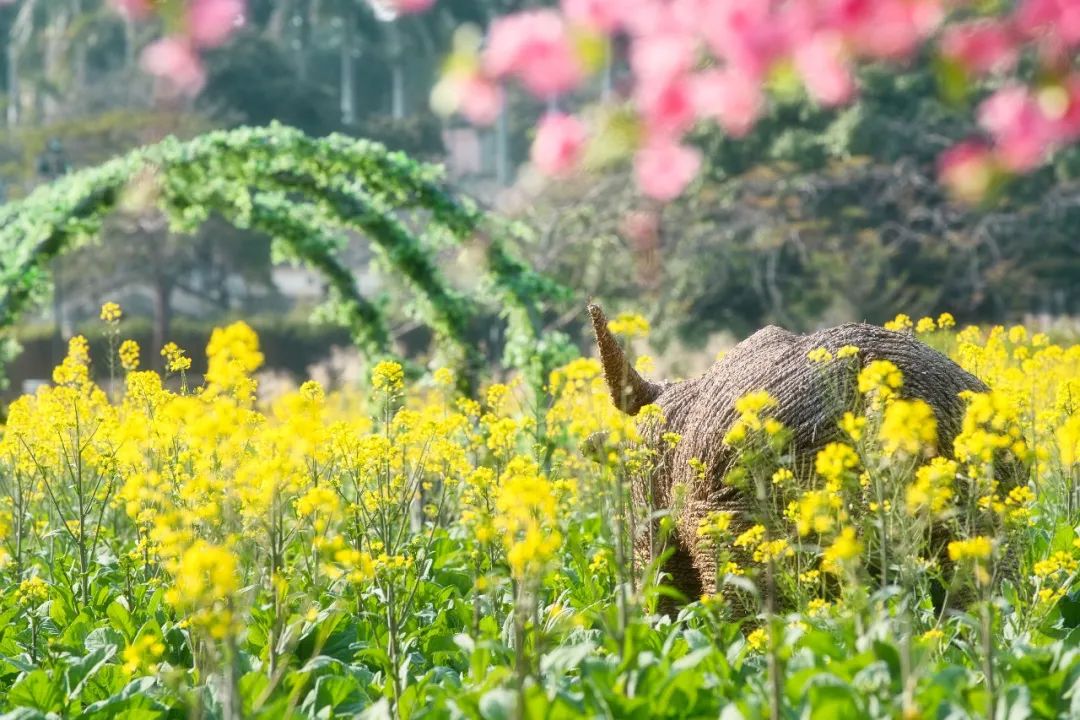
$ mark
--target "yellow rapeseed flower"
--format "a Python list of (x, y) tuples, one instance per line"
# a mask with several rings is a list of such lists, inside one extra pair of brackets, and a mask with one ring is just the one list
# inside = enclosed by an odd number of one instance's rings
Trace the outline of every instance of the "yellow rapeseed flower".
[(858, 376), (858, 390), (862, 394), (876, 393), (877, 398), (886, 401), (895, 395), (903, 384), (903, 374), (894, 363), (888, 360), (874, 360), (862, 369)]
[(933, 409), (921, 399), (913, 400), (897, 400), (886, 407), (879, 432), (879, 436), (885, 453), (890, 456), (901, 454), (912, 456), (933, 452), (937, 439), (937, 422)]
[(399, 362), (384, 360), (376, 364), (372, 371), (371, 378), (373, 389), (393, 394), (402, 390), (404, 386), (404, 368)]
[(850, 527), (845, 527), (830, 546), (826, 548), (822, 556), (822, 568), (828, 572), (839, 575), (841, 568), (859, 557), (863, 550), (863, 545), (857, 538), (854, 528)]
[(103, 304), (100, 311), (100, 319), (106, 323), (115, 324), (122, 318), (122, 310), (119, 304), (110, 301)]
[(615, 318), (609, 321), (608, 327), (611, 332), (628, 338), (641, 337), (647, 336), (650, 331), (650, 325), (643, 315), (632, 313), (621, 313)]
[(122, 368), (127, 371), (132, 371), (138, 369), (140, 358), (140, 349), (138, 344), (134, 340), (128, 339), (122, 342), (119, 347), (118, 352)]
[(950, 542), (948, 546), (948, 553), (951, 560), (958, 562), (969, 560), (984, 562), (991, 557), (993, 550), (993, 544), (990, 538), (983, 536), (977, 536), (972, 538)]
[(756, 524), (738, 536), (733, 543), (736, 547), (749, 548), (757, 546), (762, 540), (765, 534), (765, 526)]
[(952, 460), (940, 457), (932, 459), (930, 463), (919, 468), (916, 472), (916, 480), (906, 489), (906, 506), (908, 514), (915, 515), (925, 511), (935, 516), (941, 515), (946, 511), (953, 496), (953, 485), (958, 469), (958, 464)]
[(15, 603), (24, 608), (30, 608), (39, 605), (49, 598), (49, 590), (48, 586), (43, 579), (35, 575), (21, 581), (15, 593)]
[(760, 652), (766, 647), (768, 640), (768, 636), (767, 631), (763, 628), (757, 628), (747, 636), (747, 645), (751, 651)]
[(897, 331), (897, 332), (911, 329), (913, 325), (911, 318), (906, 314), (900, 313), (891, 321), (885, 323), (884, 328), (888, 330)]
[(166, 367), (169, 372), (182, 372), (191, 369), (191, 359), (185, 356), (185, 351), (180, 348), (173, 342), (169, 342), (161, 349), (161, 354), (166, 360)]
[(866, 417), (856, 415), (848, 410), (842, 417), (839, 424), (842, 431), (851, 438), (853, 442), (857, 443), (862, 439), (863, 431), (867, 421)]
[(841, 479), (849, 472), (858, 467), (859, 459), (853, 448), (847, 444), (836, 442), (831, 442), (818, 452), (815, 462), (815, 468), (817, 473), (828, 481), (837, 481)]
[(1080, 412), (1075, 412), (1057, 429), (1056, 436), (1062, 466), (1068, 468), (1075, 464), (1080, 463)]
[(156, 673), (159, 666), (159, 662), (165, 651), (165, 646), (161, 639), (151, 634), (141, 636), (125, 648), (122, 654), (124, 671), (130, 675), (138, 673)]

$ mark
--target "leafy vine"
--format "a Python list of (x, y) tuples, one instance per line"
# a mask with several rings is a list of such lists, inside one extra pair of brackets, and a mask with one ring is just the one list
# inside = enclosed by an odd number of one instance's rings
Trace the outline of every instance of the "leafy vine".
[(346, 230), (367, 236), (382, 261), (404, 280), (417, 297), (422, 318), (441, 342), (450, 344), (466, 378), (473, 379), (483, 363), (475, 344), (466, 340), (471, 322), (482, 315), (481, 298), (466, 295), (448, 284), (438, 265), (437, 249), (481, 235), (486, 239), (488, 283), (510, 326), (510, 336), (518, 346), (538, 342), (539, 313), (546, 300), (565, 296), (565, 289), (515, 259), (504, 241), (514, 236), (514, 228), (489, 216), (472, 202), (449, 194), (441, 184), (441, 168), (416, 161), (373, 142), (337, 134), (316, 140), (295, 129), (277, 125), (212, 132), (184, 142), (172, 137), (101, 165), (74, 173), (34, 191), (29, 197), (0, 208), (0, 329), (7, 328), (48, 289), (50, 259), (88, 242), (100, 231), (104, 218), (121, 207), (128, 184), (152, 176), (156, 192), (155, 201), (175, 231), (192, 232), (215, 213), (237, 226), (265, 233), (275, 241), (275, 260), (298, 262), (318, 272), (328, 282), (330, 314), (348, 328), (357, 346), (370, 358), (389, 352), (390, 336), (382, 308), (361, 295), (352, 274), (338, 256)]

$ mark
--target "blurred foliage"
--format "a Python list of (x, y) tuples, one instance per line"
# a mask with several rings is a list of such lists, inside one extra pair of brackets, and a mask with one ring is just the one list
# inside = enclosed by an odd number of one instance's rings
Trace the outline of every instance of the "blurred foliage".
[[(258, 332), (263, 350), (268, 359), (267, 370), (281, 370), (296, 376), (307, 376), (310, 367), (326, 358), (328, 348), (336, 346), (346, 347), (352, 345), (347, 329), (325, 324), (314, 324), (301, 315), (245, 314), (244, 321)], [(35, 379), (43, 379), (42, 370), (56, 364), (52, 344), (54, 328), (49, 323), (29, 323), (18, 327), (12, 338), (21, 348), (20, 353), (8, 364), (10, 379), (13, 383)], [(193, 362), (192, 373), (201, 374), (206, 369), (205, 349), (216, 322), (181, 316), (172, 324), (170, 340), (186, 350)], [(123, 338), (135, 340), (144, 351), (146, 366), (155, 367), (159, 364), (157, 349), (152, 345), (153, 333), (152, 323), (145, 317), (131, 317), (123, 321)], [(73, 333), (87, 338), (93, 357), (105, 358), (109, 356), (109, 339), (102, 330), (100, 320), (93, 318), (74, 326)], [(108, 377), (108, 366), (103, 361), (93, 368), (98, 378)]]
[[(480, 315), (478, 300), (449, 286), (438, 267), (435, 249), (463, 242), (481, 228), (486, 231), (491, 297), (499, 299), (520, 338), (536, 338), (527, 323), (542, 300), (560, 290), (513, 259), (502, 246), (502, 235), (514, 231), (486, 221), (483, 213), (442, 191), (438, 168), (416, 163), (403, 154), (387, 152), (383, 146), (338, 135), (315, 141), (298, 131), (277, 126), (211, 133), (184, 144), (172, 138), (92, 169), (69, 175), (0, 210), (0, 246), (9, 249), (0, 260), (0, 323), (9, 324), (48, 287), (48, 261), (74, 248), (84, 246), (101, 228), (104, 218), (117, 209), (137, 212), (156, 205), (166, 213), (174, 232), (193, 232), (215, 213), (238, 227), (262, 232), (274, 239), (274, 261), (300, 262), (319, 272), (330, 288), (330, 300), (323, 313), (349, 329), (357, 346), (373, 357), (390, 350), (384, 308), (360, 295), (354, 275), (338, 259), (341, 241), (335, 233), (348, 229), (368, 237), (378, 252), (380, 263), (414, 292), (417, 314), (450, 348), (467, 381), (475, 377), (483, 360), (475, 344), (467, 341), (470, 319)], [(423, 218), (410, 218), (408, 213), (422, 213)]]

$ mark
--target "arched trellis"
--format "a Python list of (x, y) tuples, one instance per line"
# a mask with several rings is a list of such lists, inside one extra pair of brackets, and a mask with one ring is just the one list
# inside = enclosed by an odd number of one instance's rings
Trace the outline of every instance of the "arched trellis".
[(388, 266), (401, 275), (419, 299), (423, 318), (441, 341), (453, 343), (466, 377), (473, 377), (481, 361), (476, 347), (465, 340), (470, 320), (479, 314), (479, 302), (449, 286), (436, 264), (435, 249), (484, 233), (487, 252), (489, 287), (494, 290), (519, 336), (536, 337), (531, 321), (544, 298), (563, 292), (557, 284), (533, 272), (508, 252), (502, 239), (509, 228), (490, 218), (469, 201), (453, 196), (440, 186), (441, 168), (416, 162), (373, 142), (337, 135), (314, 139), (295, 129), (276, 125), (214, 132), (184, 142), (170, 138), (94, 168), (79, 171), (40, 188), (26, 198), (0, 208), (0, 329), (11, 325), (49, 284), (49, 260), (86, 242), (100, 230), (104, 218), (116, 209), (130, 183), (149, 171), (156, 185), (156, 201), (177, 231), (193, 231), (213, 213), (237, 226), (264, 232), (274, 240), (276, 257), (301, 262), (318, 271), (327, 281), (337, 317), (346, 325), (359, 348), (371, 357), (386, 353), (391, 339), (381, 310), (361, 295), (351, 272), (338, 260), (342, 230), (363, 233)]

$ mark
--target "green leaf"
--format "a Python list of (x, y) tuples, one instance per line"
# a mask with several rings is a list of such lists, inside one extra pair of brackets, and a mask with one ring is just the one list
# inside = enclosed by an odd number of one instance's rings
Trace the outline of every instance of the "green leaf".
[(67, 694), (69, 699), (75, 699), (80, 695), (88, 679), (92, 677), (116, 652), (116, 646), (99, 647), (84, 657), (69, 663), (64, 673), (67, 687)]
[(582, 643), (560, 647), (544, 655), (540, 661), (541, 673), (546, 676), (550, 675), (555, 676), (550, 680), (555, 681), (561, 676), (578, 667), (585, 658), (595, 650), (595, 645), (591, 642), (587, 641)]
[(105, 700), (93, 703), (85, 708), (84, 715), (89, 716), (107, 711), (109, 717), (126, 705), (135, 702), (144, 702), (148, 693), (156, 684), (156, 679), (152, 677), (142, 677), (134, 680), (127, 685), (119, 692)]
[(512, 720), (515, 716), (515, 709), (517, 705), (517, 695), (513, 691), (503, 688), (497, 688), (486, 693), (481, 697), (479, 705), (481, 716), (484, 720)]
[(112, 648), (114, 652), (121, 647), (124, 642), (124, 637), (115, 630), (110, 627), (98, 627), (86, 636), (85, 643), (86, 652), (92, 652), (100, 648)]
[(65, 647), (72, 648), (83, 648), (87, 638), (92, 631), (93, 627), (93, 622), (89, 615), (83, 610), (64, 630), (60, 636), (59, 640)]
[(134, 639), (137, 629), (128, 609), (118, 602), (114, 600), (106, 610), (106, 614), (110, 620), (112, 627), (121, 633), (126, 641), (129, 643)]
[(310, 708), (306, 711), (309, 717), (319, 716), (321, 709), (329, 709), (331, 715), (354, 715), (361, 712), (368, 703), (368, 698), (363, 692), (357, 679), (350, 676), (324, 676), (317, 680), (311, 697), (312, 701)]
[(672, 671), (676, 673), (688, 672), (694, 669), (703, 661), (715, 653), (711, 646), (694, 650), (675, 661), (672, 665)]
[(51, 599), (49, 603), (49, 616), (58, 628), (63, 628), (70, 624), (78, 614), (75, 603), (74, 598), (69, 591), (62, 587), (58, 586), (53, 586), (51, 593)]
[(0, 720), (46, 720), (47, 716), (40, 711), (32, 708), (22, 707), (0, 715)]
[(860, 708), (854, 690), (848, 686), (844, 685), (832, 684), (828, 685), (817, 685), (810, 687), (809, 700), (810, 711), (809, 720), (858, 720), (867, 716)]
[(62, 675), (58, 673), (48, 673), (44, 670), (38, 669), (26, 675), (10, 689), (7, 695), (7, 702), (14, 707), (26, 707), (33, 708), (45, 713), (57, 711), (63, 707), (64, 695), (62, 685)]

